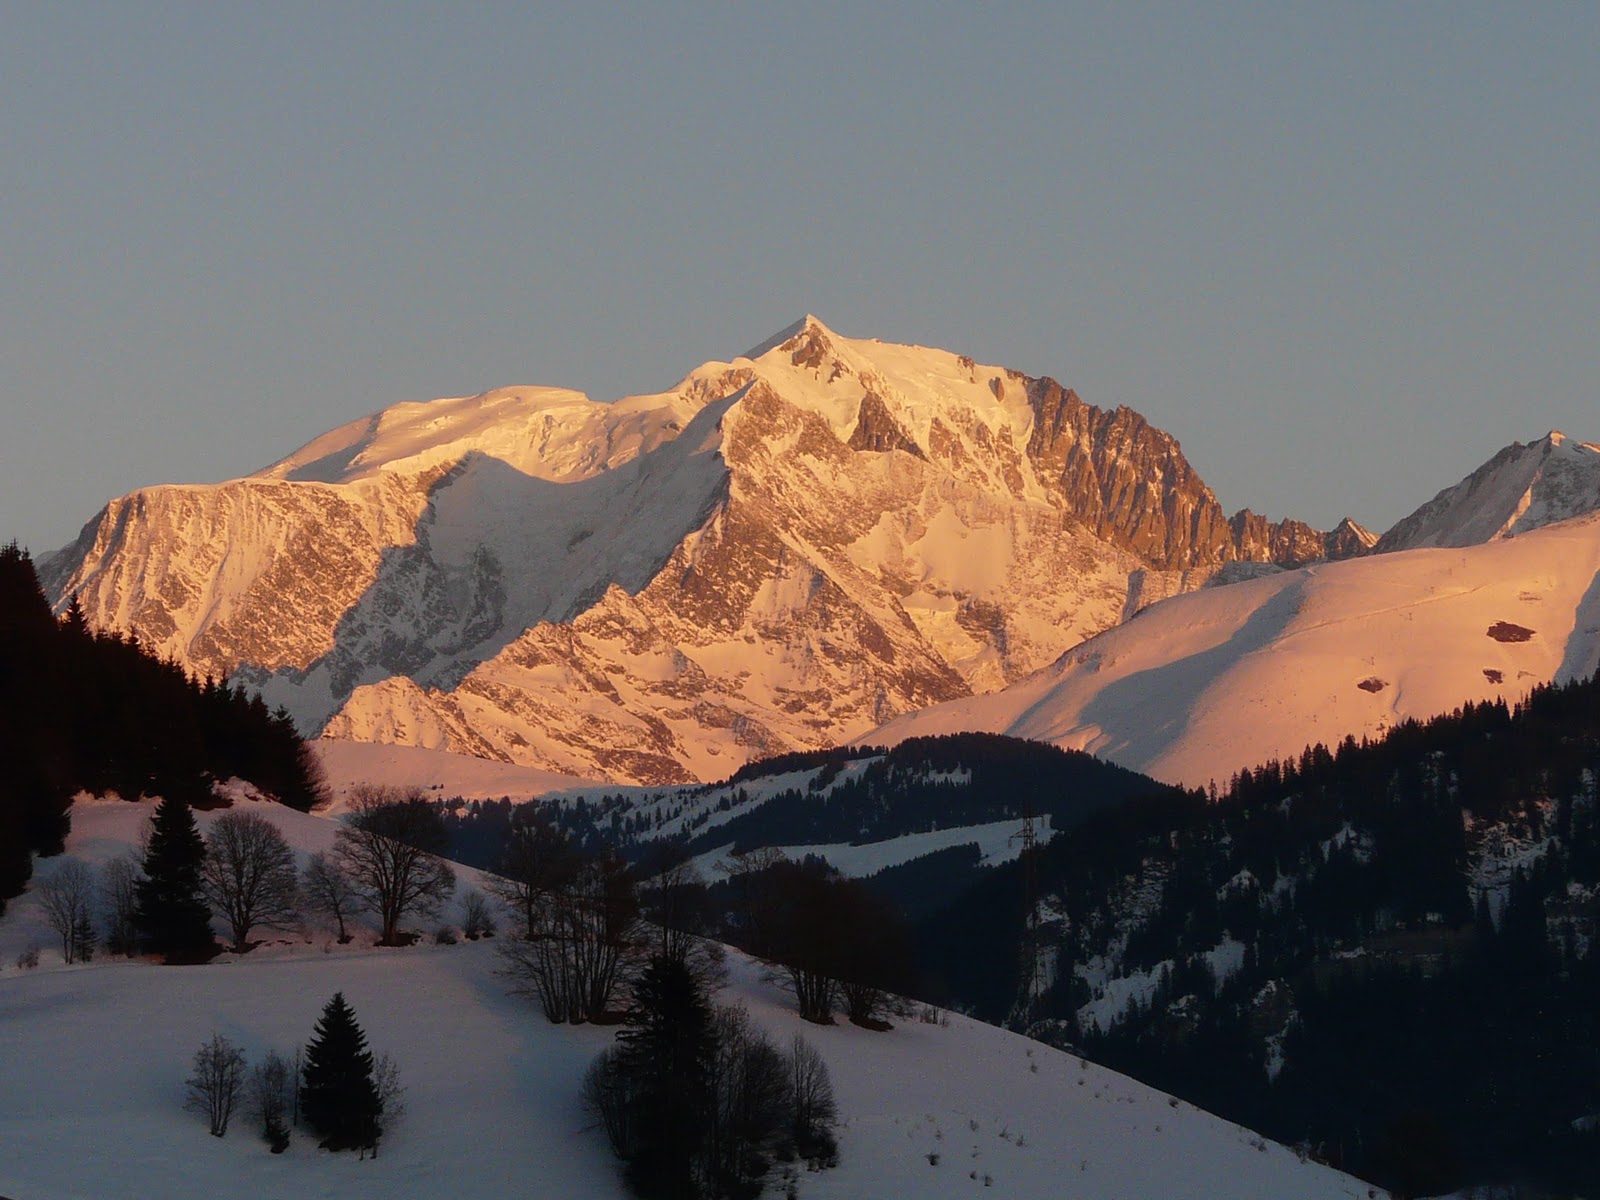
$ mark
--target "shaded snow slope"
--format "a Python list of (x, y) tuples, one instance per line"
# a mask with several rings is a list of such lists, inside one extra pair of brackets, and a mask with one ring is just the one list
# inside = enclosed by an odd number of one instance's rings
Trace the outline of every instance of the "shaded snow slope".
[(1307, 744), (1378, 735), (1401, 719), (1433, 716), (1473, 699), (1501, 696), (1513, 702), (1538, 683), (1586, 677), (1600, 661), (1600, 517), (1592, 514), (1511, 537), (1462, 548), (1411, 550), (1307, 567), (1170, 599), (1062, 656), (1056, 663), (1002, 692), (935, 707), (898, 719), (861, 740), (873, 744), (960, 730), (988, 730), (1084, 749), (1167, 782), (1201, 786), (1272, 757), (1297, 756)]
[[(0, 1195), (77, 1198), (132, 1195), (201, 1200), (259, 1196), (382, 1197), (624, 1197), (626, 1192), (603, 1138), (577, 1103), (581, 1073), (613, 1034), (605, 1028), (549, 1026), (527, 1002), (506, 996), (490, 943), (383, 950), (290, 943), (188, 969), (106, 960), (66, 969), (48, 949), (36, 971), (12, 966), (31, 901), (24, 899), (0, 921), (0, 1056), (6, 1080), (0, 1099)], [(1014, 1198), (1322, 1198), (1366, 1196), (1366, 1186), (1120, 1076), (1003, 1031), (953, 1015), (945, 1025), (909, 1022), (887, 1034), (805, 1024), (751, 966), (737, 961), (725, 999), (747, 1004), (754, 1020), (782, 1041), (801, 1032), (820, 1049), (831, 1071), (842, 1115), (840, 1167), (799, 1177), (799, 1196), (824, 1200), (888, 1196), (969, 1197), (977, 1190)], [(271, 1048), (293, 1055), (335, 989), (344, 992), (376, 1051), (392, 1053), (401, 1067), (408, 1115), (384, 1138), (377, 1160), (320, 1152), (298, 1131), (287, 1153), (272, 1156), (243, 1115), (220, 1141), (180, 1105), (192, 1054), (214, 1032), (222, 1032), (255, 1059)], [(149, 806), (117, 803), (76, 807), (69, 853), (99, 858), (128, 846)], [(263, 805), (302, 852), (326, 844), (333, 827), (318, 819)]]

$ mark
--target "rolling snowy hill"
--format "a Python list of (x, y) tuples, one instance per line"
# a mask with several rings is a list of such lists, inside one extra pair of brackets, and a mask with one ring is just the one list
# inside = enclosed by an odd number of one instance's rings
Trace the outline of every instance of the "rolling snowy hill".
[[(1514, 702), (1537, 683), (1585, 678), (1600, 664), (1600, 515), (1591, 513), (1507, 537), (1503, 523), (1494, 539), (1480, 544), (1398, 551), (1302, 568), (1169, 599), (1140, 613), (1136, 620), (1087, 641), (1033, 676), (998, 693), (944, 704), (898, 719), (861, 739), (870, 745), (959, 730), (987, 730), (1083, 749), (1165, 781), (1201, 787), (1273, 757), (1296, 756), (1310, 743), (1376, 735), (1400, 721), (1447, 712), (1467, 700), (1501, 696)], [(1437, 522), (1427, 536), (1445, 542), (1455, 536)]]
[[(66, 968), (48, 947), (33, 971), (12, 964), (31, 943), (50, 944), (30, 897), (24, 897), (0, 921), (0, 1055), (6, 1083), (0, 1094), (0, 1195), (72, 1197), (140, 1195), (204, 1199), (274, 1195), (377, 1197), (624, 1196), (620, 1174), (577, 1100), (580, 1073), (612, 1036), (608, 1029), (549, 1025), (525, 1002), (506, 996), (490, 942), (393, 950), (334, 946), (324, 930), (288, 935), (247, 955), (188, 969), (106, 959)], [(783, 1039), (801, 1031), (822, 1051), (840, 1102), (842, 1163), (836, 1170), (799, 1176), (798, 1191), (804, 1197), (929, 1196), (1059, 1197), (1360, 1197), (1368, 1187), (1119, 1075), (958, 1015), (933, 1025), (911, 1020), (888, 1033), (801, 1024), (782, 995), (742, 961), (723, 1000), (744, 1003), (758, 1023)], [(376, 1050), (393, 1054), (401, 1064), (408, 1113), (369, 1162), (316, 1150), (303, 1133), (275, 1157), (240, 1116), (222, 1141), (207, 1136), (203, 1121), (182, 1111), (183, 1082), (196, 1046), (217, 1031), (255, 1057), (273, 1049), (292, 1054), (335, 989), (344, 991)], [(76, 805), (68, 854), (96, 863), (134, 846), (151, 806), (110, 801)], [(272, 805), (251, 805), (274, 820), (302, 853), (329, 845), (332, 823)], [(65, 860), (40, 861), (40, 878)]]
[(465, 398), (402, 404), (331, 432), (254, 476), (214, 486), (155, 486), (114, 501), (41, 572), (58, 604), (77, 594), (91, 623), (127, 631), (197, 672), (234, 676), (288, 707), (305, 730), (349, 739), (451, 750), (582, 777), (661, 784), (724, 777), (749, 758), (839, 743), (917, 707), (1005, 686), (1158, 598), (1201, 585), (1229, 561), (1300, 562), (1365, 551), (1370, 537), (1348, 522), (1333, 533), (1223, 510), (1171, 439), (1128, 409), (1097, 410), (1055, 383), (938, 350), (843, 338), (809, 317), (743, 357), (699, 367), (670, 392), (604, 404), (558, 389), (510, 388)]

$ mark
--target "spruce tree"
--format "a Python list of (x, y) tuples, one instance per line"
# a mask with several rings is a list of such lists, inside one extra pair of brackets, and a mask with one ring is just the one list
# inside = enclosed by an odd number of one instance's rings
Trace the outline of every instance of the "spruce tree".
[(179, 796), (163, 798), (155, 810), (151, 836), (143, 864), (144, 878), (136, 883), (134, 923), (147, 950), (162, 954), (168, 963), (204, 961), (216, 951), (210, 924), (211, 912), (201, 895), (201, 869), (206, 850), (189, 807)]
[(322, 1138), (321, 1147), (332, 1150), (375, 1148), (382, 1131), (379, 1121), (383, 1112), (374, 1076), (374, 1059), (367, 1047), (366, 1039), (342, 993), (336, 993), (325, 1007), (306, 1048), (299, 1095), (301, 1115)]
[(684, 962), (656, 955), (635, 984), (633, 1004), (618, 1035), (618, 1067), (631, 1082), (634, 1110), (629, 1116), (637, 1139), (625, 1172), (635, 1194), (665, 1200), (691, 1200), (701, 1194), (695, 1166), (701, 1158), (708, 1117), (710, 1063), (715, 1050), (711, 1006), (703, 986)]

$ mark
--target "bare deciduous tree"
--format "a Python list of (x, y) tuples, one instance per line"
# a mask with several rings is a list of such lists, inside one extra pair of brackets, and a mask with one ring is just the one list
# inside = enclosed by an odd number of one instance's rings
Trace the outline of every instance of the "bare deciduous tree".
[(338, 833), (332, 858), (350, 878), (364, 905), (379, 918), (381, 929), (380, 945), (394, 945), (400, 942), (400, 923), (406, 915), (432, 916), (454, 891), (455, 877), (452, 867), (439, 856), (446, 848), (448, 837), (441, 815), (418, 788), (395, 788), (363, 784), (351, 788), (351, 809)]
[(488, 881), (489, 888), (509, 908), (522, 915), (525, 924), (524, 937), (535, 936), (539, 910), (553, 893), (567, 886), (580, 864), (580, 860), (567, 839), (556, 826), (540, 813), (525, 808), (518, 812), (505, 845), (493, 865), (493, 875)]
[(185, 1107), (207, 1118), (210, 1135), (223, 1137), (241, 1093), (246, 1065), (244, 1053), (220, 1034), (215, 1034), (196, 1053), (193, 1062), (193, 1075), (186, 1082), (188, 1092)]
[(247, 952), (249, 933), (258, 926), (279, 929), (292, 927), (298, 920), (298, 878), (292, 849), (276, 826), (257, 812), (230, 811), (215, 819), (206, 840), (206, 856), (202, 866), (202, 889), (208, 902), (229, 924), (235, 954)]
[(107, 922), (107, 948), (112, 953), (132, 957), (137, 953), (138, 939), (134, 918), (137, 895), (136, 885), (141, 876), (140, 857), (137, 853), (130, 851), (106, 862), (102, 867), (100, 889)]
[(281, 1153), (289, 1145), (289, 1128), (287, 1120), (291, 1094), (291, 1063), (275, 1051), (270, 1051), (262, 1062), (257, 1064), (251, 1073), (248, 1088), (250, 1109), (262, 1124), (262, 1136), (274, 1153)]
[(799, 1034), (794, 1034), (790, 1057), (793, 1133), (797, 1152), (814, 1166), (835, 1164), (837, 1160), (837, 1143), (832, 1132), (837, 1120), (837, 1107), (828, 1069), (819, 1051)]
[(61, 939), (64, 961), (68, 964), (91, 957), (94, 946), (92, 919), (93, 903), (96, 891), (94, 873), (88, 865), (78, 859), (69, 859), (60, 863), (52, 873), (39, 882), (36, 889), (40, 904), (48, 922)]
[(537, 999), (549, 1021), (579, 1023), (596, 1019), (606, 1012), (628, 964), (637, 958), (639, 951), (637, 904), (627, 866), (614, 854), (582, 864), (560, 887), (543, 895), (533, 908), (531, 933), (501, 944), (502, 974), (512, 981), (514, 991)]
[(715, 865), (726, 875), (734, 896), (735, 917), (739, 926), (733, 931), (739, 944), (758, 956), (766, 955), (777, 902), (773, 885), (774, 868), (789, 861), (783, 852), (775, 847), (759, 847), (742, 853), (732, 854)]
[(360, 899), (348, 874), (324, 853), (319, 852), (310, 857), (302, 878), (301, 887), (304, 902), (312, 911), (333, 917), (337, 923), (339, 943), (344, 944), (351, 940), (346, 930), (346, 921), (357, 909)]

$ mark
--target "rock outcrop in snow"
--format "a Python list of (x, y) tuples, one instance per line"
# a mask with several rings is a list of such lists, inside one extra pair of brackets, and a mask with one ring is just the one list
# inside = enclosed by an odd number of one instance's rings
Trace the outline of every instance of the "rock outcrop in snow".
[(669, 393), (602, 404), (561, 389), (509, 388), (474, 397), (402, 404), (330, 432), (253, 477), (213, 486), (151, 488), (112, 502), (44, 572), (58, 600), (77, 593), (91, 622), (127, 631), (197, 671), (251, 682), (311, 730), (352, 738), (455, 750), (576, 775), (655, 783), (724, 776), (750, 757), (844, 741), (911, 709), (1005, 687), (1154, 600), (1203, 585), (1227, 563), (1300, 563), (1365, 550), (1360, 537), (1223, 511), (1171, 438), (1128, 409), (1098, 410), (1058, 385), (942, 351), (842, 338), (809, 317), (747, 357), (700, 367)]

